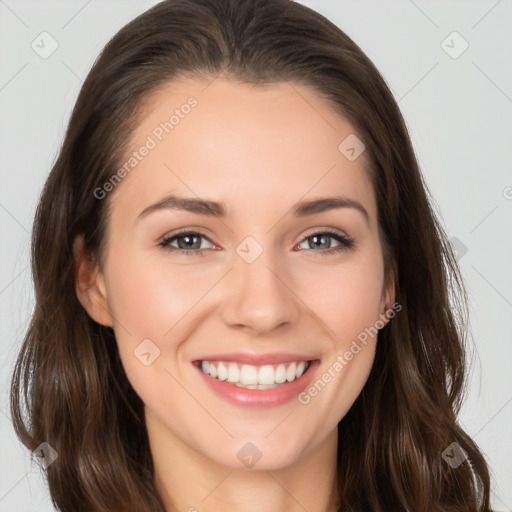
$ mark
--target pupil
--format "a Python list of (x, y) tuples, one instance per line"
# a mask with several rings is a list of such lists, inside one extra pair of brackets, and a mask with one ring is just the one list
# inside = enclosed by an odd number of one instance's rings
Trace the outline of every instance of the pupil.
[(324, 246), (326, 246), (322, 248), (328, 248), (330, 247), (330, 243), (327, 243), (325, 242), (328, 237), (327, 237), (323, 235), (319, 236), (320, 235), (315, 235), (311, 237), (310, 238), (314, 240), (313, 244), (317, 247)]
[[(200, 238), (195, 235), (184, 235), (178, 239), (180, 248), (187, 248), (187, 249), (191, 248), (198, 249), (197, 242), (193, 248), (190, 244), (191, 240), (192, 241), (192, 245), (194, 245), (193, 239), (196, 238), (196, 239)], [(181, 243), (180, 240), (185, 240), (184, 244)], [(199, 245), (200, 247), (200, 242)]]

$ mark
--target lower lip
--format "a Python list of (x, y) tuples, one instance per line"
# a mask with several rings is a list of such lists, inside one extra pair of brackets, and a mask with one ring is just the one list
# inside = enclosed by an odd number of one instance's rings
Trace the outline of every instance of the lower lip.
[(274, 388), (265, 390), (254, 390), (242, 388), (226, 381), (221, 381), (206, 374), (198, 366), (194, 365), (199, 372), (202, 378), (212, 391), (222, 398), (238, 406), (266, 408), (275, 407), (286, 403), (295, 398), (308, 386), (312, 379), (315, 371), (320, 364), (320, 360), (315, 360), (310, 363), (308, 370), (300, 377), (292, 382), (288, 382), (278, 385)]

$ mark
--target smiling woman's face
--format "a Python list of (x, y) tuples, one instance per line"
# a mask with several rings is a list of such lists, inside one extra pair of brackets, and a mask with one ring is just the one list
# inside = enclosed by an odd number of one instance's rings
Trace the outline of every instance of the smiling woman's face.
[[(110, 211), (103, 273), (98, 275), (98, 296), (86, 307), (96, 320), (113, 326), (126, 375), (146, 406), (146, 422), (154, 450), (156, 441), (230, 467), (251, 467), (246, 455), (259, 457), (257, 469), (287, 467), (312, 449), (335, 441), (337, 424), (355, 401), (369, 374), (374, 356), (376, 339), (370, 338), (352, 358), (342, 357), (360, 333), (373, 326), (394, 299), (392, 288), (384, 289), (383, 259), (378, 231), (376, 201), (362, 155), (351, 162), (337, 147), (355, 130), (309, 88), (283, 83), (258, 88), (221, 79), (208, 83), (184, 78), (155, 93), (133, 138), (133, 151), (146, 144), (149, 151), (139, 151), (137, 164), (109, 195)], [(262, 389), (246, 389), (227, 380), (243, 383), (264, 382)], [(177, 110), (173, 128), (167, 134), (162, 126)], [(181, 108), (191, 96), (198, 102), (192, 108)], [(215, 376), (206, 376), (201, 367)]]

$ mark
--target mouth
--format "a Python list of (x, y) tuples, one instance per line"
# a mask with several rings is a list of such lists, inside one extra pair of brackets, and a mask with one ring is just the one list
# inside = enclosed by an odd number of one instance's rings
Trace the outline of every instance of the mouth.
[(203, 382), (218, 396), (234, 404), (242, 406), (267, 408), (281, 405), (297, 397), (309, 384), (313, 379), (315, 371), (320, 365), (320, 359), (308, 359), (300, 356), (286, 357), (276, 355), (267, 357), (234, 356), (212, 357), (196, 360), (191, 363), (196, 367)]
[(294, 381), (300, 378), (309, 368), (312, 361), (295, 361), (271, 365), (263, 365), (259, 366), (247, 364), (242, 364), (238, 362), (198, 360), (193, 363), (201, 369), (204, 374), (216, 379), (221, 382), (226, 382), (242, 388), (254, 390), (256, 389), (261, 390), (272, 389), (280, 385)]

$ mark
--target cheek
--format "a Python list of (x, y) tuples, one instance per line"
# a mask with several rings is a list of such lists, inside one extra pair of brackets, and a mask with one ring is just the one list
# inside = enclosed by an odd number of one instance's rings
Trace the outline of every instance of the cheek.
[(336, 340), (338, 350), (342, 349), (344, 344), (348, 343), (366, 329), (374, 325), (382, 312), (382, 301), (383, 275), (379, 260), (375, 260), (367, 263), (363, 261), (359, 263), (350, 265), (341, 265), (336, 268), (331, 268), (328, 273), (317, 274), (313, 282), (309, 279), (309, 293), (304, 295), (308, 289), (303, 285), (301, 294), (310, 298), (308, 304), (323, 321), (327, 327), (332, 338)]
[[(176, 271), (171, 267), (145, 260), (140, 257), (118, 257), (112, 252), (108, 272), (108, 288), (109, 306), (115, 322), (115, 334), (122, 363), (128, 377), (140, 397), (146, 402), (155, 396), (156, 390), (173, 387), (174, 383), (170, 375), (164, 369), (169, 369), (178, 377), (174, 360), (179, 341), (185, 337), (188, 324), (185, 320), (195, 312), (194, 307), (211, 286), (211, 276), (198, 276), (191, 279), (194, 273)], [(177, 388), (173, 393), (166, 394), (167, 405), (172, 407), (174, 398), (179, 395)]]
[(147, 406), (155, 408), (174, 409), (182, 407), (183, 393), (175, 379), (181, 380), (180, 370), (175, 360), (180, 340), (185, 339), (190, 326), (186, 320), (194, 316), (194, 307), (211, 286), (212, 277), (198, 275), (192, 271), (188, 272), (177, 271), (168, 265), (147, 261), (140, 257), (114, 259), (114, 253), (111, 261), (117, 261), (109, 269), (109, 306), (115, 318), (116, 327), (115, 332), (121, 360), (129, 381), (139, 396)]
[(312, 300), (318, 308), (314, 310), (329, 329), (331, 347), (327, 352), (318, 376), (299, 398), (299, 403), (312, 414), (324, 418), (321, 428), (327, 431), (335, 428), (351, 407), (365, 385), (373, 364), (378, 334), (376, 323), (380, 316), (382, 296), (382, 275), (377, 261), (374, 265), (364, 265), (341, 268), (328, 280), (322, 282), (328, 286), (329, 292), (319, 293)]
[(124, 259), (110, 271), (110, 305), (115, 318), (120, 324), (124, 325), (134, 338), (149, 337), (162, 338), (166, 334), (191, 311), (201, 298), (211, 287), (214, 282), (211, 272), (189, 268), (168, 265), (164, 260), (158, 262), (148, 261), (141, 259)]

